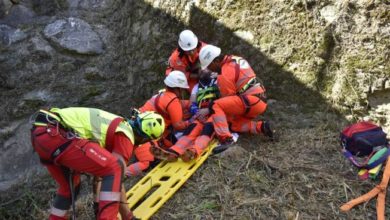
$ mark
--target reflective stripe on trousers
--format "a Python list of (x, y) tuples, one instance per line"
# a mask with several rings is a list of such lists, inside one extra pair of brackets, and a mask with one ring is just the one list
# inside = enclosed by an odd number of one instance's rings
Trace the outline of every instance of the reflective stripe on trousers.
[(102, 201), (120, 201), (120, 192), (103, 191), (101, 191), (99, 195), (99, 200)]
[[(214, 115), (211, 117), (213, 117), (214, 129), (218, 136), (225, 137), (230, 137), (231, 135), (228, 127), (228, 123), (226, 117), (221, 109), (217, 113), (217, 110)], [(219, 115), (216, 114), (220, 113), (219, 114)]]
[(56, 216), (63, 217), (65, 217), (66, 213), (67, 215), (68, 210), (63, 210), (53, 207), (51, 207), (51, 209), (50, 213)]

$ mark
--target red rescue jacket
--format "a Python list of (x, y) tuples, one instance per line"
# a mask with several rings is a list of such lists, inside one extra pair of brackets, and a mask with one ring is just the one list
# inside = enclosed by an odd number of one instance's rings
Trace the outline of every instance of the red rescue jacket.
[(202, 47), (203, 47), (208, 44), (203, 42), (199, 42), (199, 43), (194, 54), (191, 56), (188, 55), (178, 48), (175, 49), (169, 58), (168, 62), (168, 66), (166, 70), (166, 75), (167, 75), (174, 70), (178, 70), (183, 72), (186, 76), (188, 83), (190, 87), (190, 91), (197, 82), (199, 80), (195, 79), (191, 79), (190, 76), (191, 73), (197, 73), (200, 69), (199, 57), (199, 53)]

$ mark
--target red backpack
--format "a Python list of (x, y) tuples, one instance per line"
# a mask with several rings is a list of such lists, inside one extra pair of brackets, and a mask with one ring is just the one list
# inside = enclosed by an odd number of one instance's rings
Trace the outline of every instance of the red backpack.
[(377, 151), (388, 147), (388, 141), (386, 138), (386, 133), (382, 129), (382, 128), (370, 122), (363, 121), (351, 125), (343, 129), (340, 135), (340, 143), (343, 148), (343, 152), (344, 156), (348, 158), (356, 167), (362, 168), (371, 169), (384, 162), (390, 154), (389, 150), (380, 157), (379, 159), (372, 163), (368, 164), (359, 164), (354, 158), (354, 156), (361, 157), (370, 157)]

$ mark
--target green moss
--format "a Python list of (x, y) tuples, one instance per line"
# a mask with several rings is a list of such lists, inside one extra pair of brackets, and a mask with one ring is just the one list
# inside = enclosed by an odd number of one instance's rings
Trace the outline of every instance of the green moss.
[(356, 69), (360, 69), (363, 70), (368, 71), (372, 69), (372, 67), (377, 66), (382, 61), (375, 59), (367, 59), (363, 56), (362, 56), (356, 55), (358, 56), (352, 56), (348, 57), (345, 63), (345, 67), (348, 71), (352, 73), (356, 71)]
[(326, 60), (330, 58), (332, 52), (334, 47), (335, 47), (335, 41), (333, 37), (333, 35), (330, 29), (327, 29), (322, 37), (321, 41), (318, 46), (317, 56), (318, 56)]

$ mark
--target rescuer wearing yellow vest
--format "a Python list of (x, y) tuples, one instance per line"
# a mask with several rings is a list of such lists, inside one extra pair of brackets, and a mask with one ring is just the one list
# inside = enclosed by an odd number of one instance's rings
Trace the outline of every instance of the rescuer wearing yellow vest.
[[(51, 220), (60, 220), (67, 219), (67, 213), (71, 205), (71, 187), (68, 180), (71, 170), (73, 174), (73, 183), (76, 193), (80, 185), (80, 173), (87, 173), (101, 178), (102, 182), (99, 197), (99, 209), (96, 219), (117, 219), (118, 210), (120, 205), (121, 199), (125, 198), (124, 191), (121, 187), (121, 182), (125, 168), (135, 146), (158, 138), (163, 134), (165, 126), (161, 115), (151, 112), (140, 113), (128, 120), (116, 115), (99, 109), (79, 107), (62, 108), (54, 108), (47, 110), (39, 110), (35, 115), (31, 132), (32, 144), (39, 156), (43, 165), (47, 167), (49, 172), (59, 185), (49, 218)], [(131, 219), (132, 215), (129, 209), (127, 216), (122, 214), (122, 219)]]

